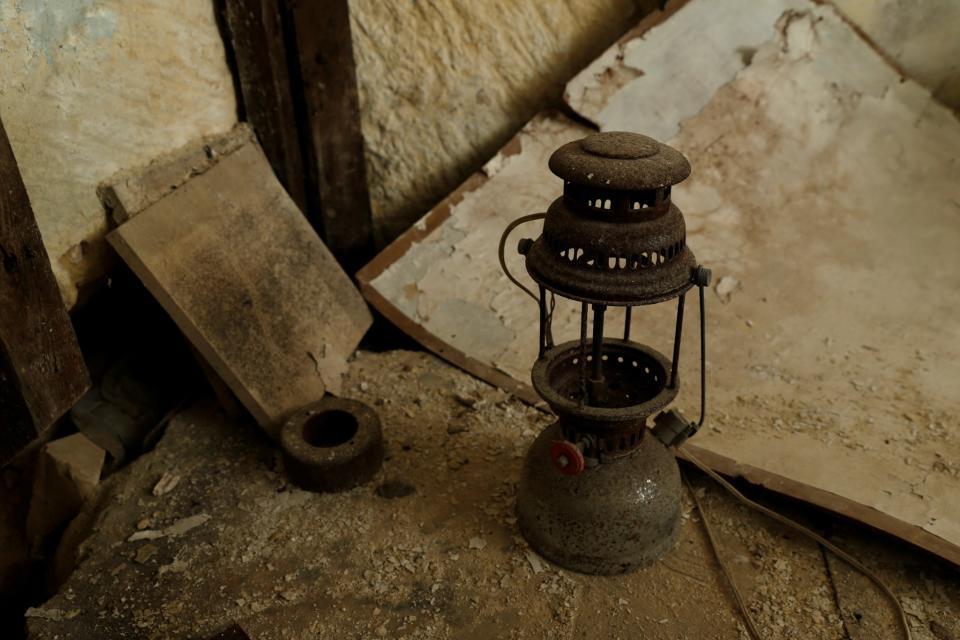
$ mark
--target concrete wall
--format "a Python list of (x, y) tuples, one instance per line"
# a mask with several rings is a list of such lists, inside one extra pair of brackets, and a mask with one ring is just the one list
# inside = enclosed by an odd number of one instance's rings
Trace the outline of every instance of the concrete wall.
[(492, 0), (473, 2), (458, 0), (402, 0), (390, 3), (379, 0), (351, 0), (352, 24), (367, 152), (368, 171), (379, 240), (388, 240), (401, 232), (481, 165), (539, 110), (559, 99), (566, 81), (607, 47), (656, 3), (649, 0)]
[(107, 221), (95, 192), (96, 184), (120, 169), (143, 164), (162, 152), (172, 150), (199, 136), (228, 130), (237, 121), (234, 92), (211, 2), (204, 0), (0, 0), (0, 112), (15, 153), (66, 305), (72, 308), (80, 287), (100, 276), (109, 263), (103, 235)]

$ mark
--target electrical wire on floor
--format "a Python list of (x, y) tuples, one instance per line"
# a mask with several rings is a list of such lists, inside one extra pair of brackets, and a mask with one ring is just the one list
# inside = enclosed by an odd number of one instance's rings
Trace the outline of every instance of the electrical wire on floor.
[[(703, 463), (686, 448), (682, 446), (678, 448), (686, 458), (725, 489), (737, 500), (749, 508), (761, 513), (820, 544), (866, 576), (890, 599), (896, 612), (905, 640), (912, 640), (913, 636), (904, 610), (898, 598), (880, 577), (855, 558), (815, 532), (773, 510), (746, 497), (731, 484)], [(749, 635), (755, 640), (762, 640), (744, 600), (733, 579), (731, 572), (722, 557), (713, 532), (699, 499), (684, 475), (683, 478), (701, 518), (710, 546), (744, 619)]]

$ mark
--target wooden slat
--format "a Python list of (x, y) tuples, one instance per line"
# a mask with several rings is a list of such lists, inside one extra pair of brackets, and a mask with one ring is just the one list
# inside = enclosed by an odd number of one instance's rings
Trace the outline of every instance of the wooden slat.
[(0, 121), (0, 464), (4, 463), (48, 428), (73, 405), (89, 386), (89, 377), (71, 324), (61, 299), (19, 170), (4, 128)]
[(363, 139), (360, 122), (359, 102), (347, 0), (319, 2), (293, 0), (290, 9), (295, 28), (303, 91), (316, 166), (316, 180), (320, 197), (323, 232), (326, 243), (345, 267), (351, 272), (362, 265), (372, 256), (373, 244), (372, 214), (367, 183)]

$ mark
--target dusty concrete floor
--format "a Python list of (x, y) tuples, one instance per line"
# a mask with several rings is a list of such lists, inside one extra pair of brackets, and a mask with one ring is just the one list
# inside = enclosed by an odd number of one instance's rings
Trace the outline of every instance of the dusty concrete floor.
[[(28, 615), (30, 638), (204, 638), (237, 621), (254, 640), (286, 638), (620, 638), (736, 640), (747, 637), (708, 547), (689, 495), (679, 544), (663, 561), (644, 571), (621, 577), (588, 577), (559, 569), (535, 557), (516, 532), (513, 504), (520, 465), (526, 446), (550, 418), (424, 353), (358, 353), (345, 385), (345, 394), (372, 403), (382, 416), (388, 455), (381, 473), (368, 485), (340, 495), (314, 495), (289, 485), (275, 450), (252, 426), (230, 423), (211, 403), (201, 402), (174, 419), (157, 448), (105, 482), (98, 502), (73, 527), (73, 535), (92, 522), (92, 535), (79, 547), (79, 567), (51, 600)], [(743, 508), (704, 477), (687, 472), (722, 540), (723, 549), (767, 639), (898, 638), (890, 608), (866, 580), (841, 563), (827, 559), (817, 546)], [(960, 639), (960, 571), (893, 540), (801, 506), (762, 496), (828, 534), (878, 571), (904, 601), (917, 640)], [(127, 541), (138, 530), (162, 530), (176, 522), (184, 532), (147, 540)], [(173, 491), (158, 497), (150, 492), (165, 472), (181, 477)], [(415, 489), (408, 496), (381, 498), (385, 483), (403, 483)]]

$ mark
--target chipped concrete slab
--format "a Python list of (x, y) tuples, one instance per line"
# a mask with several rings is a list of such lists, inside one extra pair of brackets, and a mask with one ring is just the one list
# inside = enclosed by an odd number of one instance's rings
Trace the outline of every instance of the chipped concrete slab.
[[(828, 6), (809, 5), (804, 11), (785, 12), (749, 64), (680, 126), (672, 143), (691, 158), (694, 176), (673, 192), (688, 221), (688, 240), (700, 260), (713, 268), (720, 291), (711, 292), (709, 310), (710, 428), (695, 440), (701, 456), (715, 467), (865, 521), (960, 564), (960, 516), (949, 498), (960, 486), (959, 400), (953, 382), (960, 378), (960, 328), (943, 320), (960, 315), (960, 279), (956, 255), (960, 123), (920, 85), (904, 80)], [(527, 380), (536, 352), (536, 307), (501, 275), (494, 254), (500, 231), (513, 218), (544, 209), (562, 187), (546, 170), (546, 156), (560, 143), (583, 135), (584, 128), (549, 116), (536, 120), (520, 134), (491, 179), (478, 179), (425, 218), (426, 223), (366, 271), (368, 298), (424, 344), (462, 367), (533, 399)], [(633, 335), (669, 353), (673, 308), (651, 308), (634, 315)], [(577, 336), (576, 306), (558, 301), (553, 323), (559, 339)], [(697, 388), (686, 384), (677, 404), (695, 411)], [(687, 340), (680, 362), (694, 364), (698, 358), (696, 340)], [(647, 117), (639, 108), (627, 129), (640, 130)], [(696, 309), (688, 305), (687, 326), (696, 322)], [(509, 267), (522, 275), (520, 260), (514, 255)], [(536, 228), (516, 232), (518, 237), (536, 235)]]

